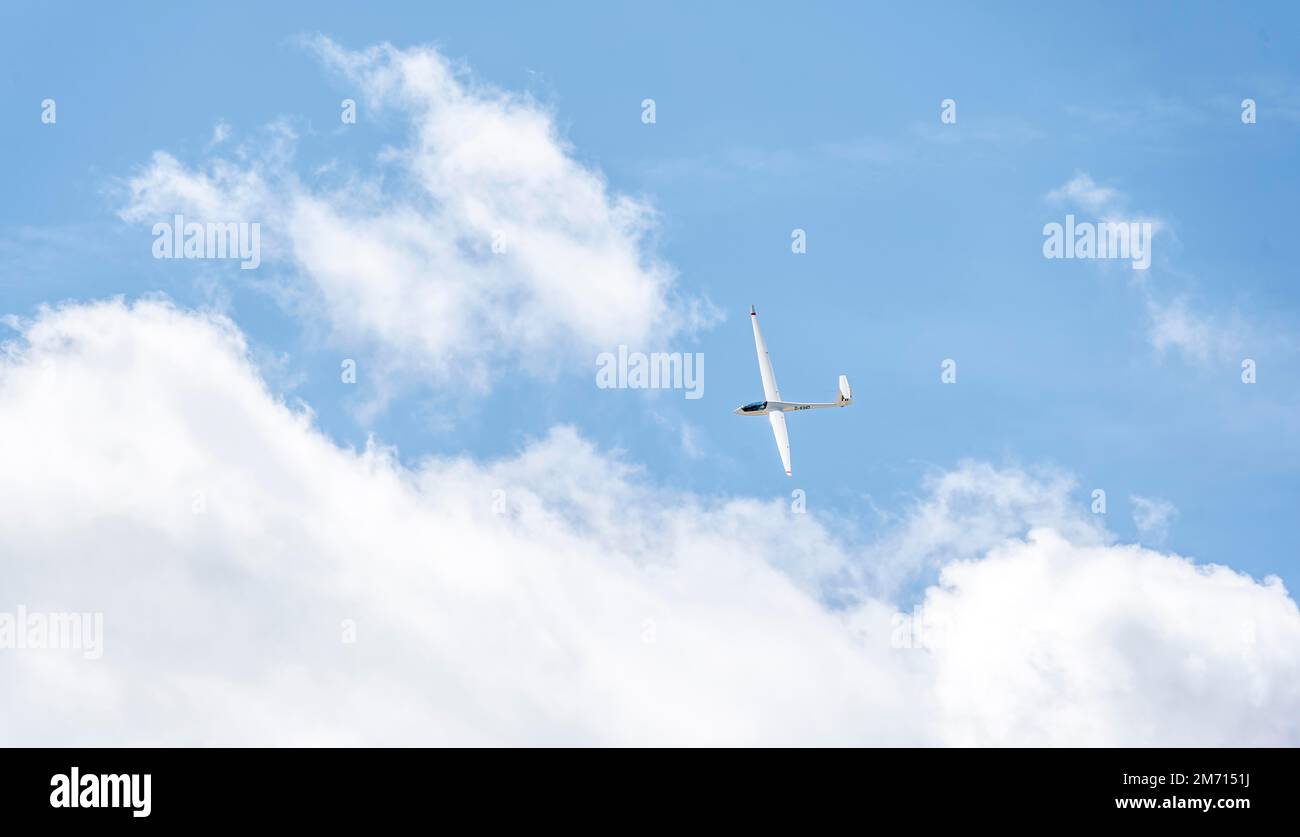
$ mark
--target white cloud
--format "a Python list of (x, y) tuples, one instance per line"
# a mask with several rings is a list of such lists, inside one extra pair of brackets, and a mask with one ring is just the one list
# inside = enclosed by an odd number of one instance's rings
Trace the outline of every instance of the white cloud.
[(289, 265), (304, 284), (290, 289), (330, 323), (338, 342), (374, 348), (381, 371), (413, 372), (437, 383), (452, 381), (486, 390), (504, 361), (549, 376), (561, 360), (586, 373), (591, 353), (621, 344), (660, 344), (717, 319), (711, 304), (682, 298), (674, 290), (674, 270), (653, 252), (656, 213), (647, 201), (613, 192), (599, 172), (576, 158), (549, 109), (534, 99), (486, 86), (432, 48), (398, 49), (387, 44), (354, 53), (320, 37), (311, 46), (361, 99), (360, 121), (385, 111), (409, 125), (409, 145), (380, 152), (375, 175), (357, 173), (330, 189), (300, 178), (295, 170), (293, 131), (277, 125), (268, 150), (241, 149), (191, 168), (162, 151), (127, 183), (129, 194), (120, 213), (126, 220), (150, 223), (179, 211), (206, 218), (258, 221), (263, 225), (264, 257)]
[[(874, 590), (862, 565), (885, 548), (855, 548), (834, 519), (789, 513), (788, 499), (709, 499), (665, 490), (563, 427), (503, 461), (430, 460), (408, 469), (378, 443), (362, 451), (342, 450), (314, 429), (311, 414), (277, 403), (252, 366), (241, 334), (221, 316), (179, 312), (162, 302), (112, 302), (41, 311), (0, 360), (0, 566), (12, 607), (104, 612), (105, 644), (100, 661), (53, 651), (0, 651), (2, 734), (8, 744), (859, 743), (1300, 744), (1300, 614), (1281, 584), (1135, 547), (1117, 545), (1069, 505), (1067, 479), (972, 464), (933, 480), (894, 539), (913, 561), (943, 567), (922, 606), (955, 628), (948, 643), (928, 651), (892, 648), (894, 607)], [(341, 642), (343, 619), (356, 622), (357, 642)]]
[(1166, 242), (1170, 235), (1170, 225), (1163, 219), (1148, 213), (1132, 210), (1128, 195), (1116, 188), (1099, 185), (1087, 172), (1076, 172), (1072, 178), (1061, 186), (1048, 192), (1044, 197), (1048, 203), (1091, 213), (1096, 216), (1096, 220), (1108, 222), (1130, 222), (1150, 224), (1152, 237), (1164, 233)]
[(1115, 189), (1098, 185), (1091, 176), (1083, 172), (1077, 172), (1073, 178), (1060, 187), (1049, 192), (1046, 197), (1049, 202), (1076, 205), (1094, 212), (1101, 212), (1112, 208), (1119, 195)]
[[(1191, 304), (1187, 294), (1162, 287), (1147, 277), (1147, 271), (1138, 271), (1132, 277), (1147, 313), (1146, 338), (1159, 357), (1178, 354), (1188, 361), (1199, 364), (1215, 364), (1240, 360), (1248, 335), (1253, 335), (1254, 343), (1276, 345), (1281, 341), (1248, 322), (1238, 311), (1221, 314), (1203, 312)], [(1129, 196), (1116, 188), (1099, 186), (1087, 172), (1077, 172), (1071, 180), (1046, 194), (1047, 202), (1094, 212), (1101, 221), (1135, 221), (1151, 223), (1152, 237), (1160, 235), (1165, 248), (1174, 238), (1170, 224), (1163, 219), (1129, 209)]]
[(1140, 537), (1147, 543), (1162, 544), (1167, 538), (1169, 527), (1178, 514), (1177, 507), (1171, 502), (1158, 498), (1150, 498), (1133, 495), (1130, 499), (1133, 505), (1133, 518)]
[(230, 125), (223, 120), (218, 120), (214, 126), (212, 136), (209, 143), (210, 147), (222, 144), (231, 137), (232, 130)]
[(1093, 746), (1294, 744), (1298, 736), (1295, 721), (1300, 673), (1296, 606), (1275, 578), (1262, 585), (1223, 566), (1197, 566), (1181, 558), (1131, 546), (1079, 547), (1049, 530), (1033, 530), (1026, 540), (1012, 540), (979, 560), (946, 566), (939, 586), (931, 589), (923, 606), (946, 626), (944, 647), (936, 650), (935, 694), (940, 738), (954, 744), (1088, 745)]
[[(1201, 363), (1235, 361), (1241, 358), (1246, 341), (1243, 335), (1247, 330), (1237, 315), (1229, 319), (1199, 312), (1192, 308), (1184, 297), (1163, 301), (1148, 296), (1147, 308), (1150, 321), (1149, 342), (1161, 357), (1175, 351), (1190, 359)], [(1272, 342), (1272, 338), (1259, 338), (1258, 342)]]
[(933, 573), (949, 562), (975, 559), (1007, 539), (1025, 533), (1031, 526), (1051, 527), (1066, 534), (1073, 543), (1100, 544), (1111, 539), (1094, 515), (1082, 513), (1074, 492), (1075, 480), (1058, 471), (1042, 469), (1032, 472), (1017, 468), (996, 468), (986, 463), (964, 462), (958, 469), (930, 475), (923, 486), (925, 493), (910, 506), (905, 518), (874, 546), (864, 568), (872, 589), (891, 593), (916, 579)]

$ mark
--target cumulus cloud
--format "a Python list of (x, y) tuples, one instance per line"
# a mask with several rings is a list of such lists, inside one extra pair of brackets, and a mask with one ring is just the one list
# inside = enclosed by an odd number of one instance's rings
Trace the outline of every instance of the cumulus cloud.
[(987, 463), (967, 461), (955, 470), (933, 473), (924, 480), (923, 492), (886, 536), (870, 547), (870, 558), (862, 567), (868, 587), (878, 592), (897, 593), (906, 583), (929, 577), (943, 565), (955, 561), (974, 559), (1011, 537), (1021, 535), (1032, 526), (1051, 527), (1065, 534), (1073, 543), (1096, 544), (1107, 542), (1111, 537), (1093, 515), (1083, 515), (1073, 494), (1077, 484), (1070, 476), (1052, 469), (1027, 470), (1015, 467), (997, 468)]
[(1257, 745), (1295, 743), (1298, 730), (1290, 719), (1300, 699), (1300, 657), (1293, 646), (1297, 638), (1297, 607), (1276, 578), (1261, 584), (1222, 566), (1198, 566), (1185, 559), (1132, 546), (1077, 546), (1051, 530), (1032, 530), (1026, 539), (1014, 539), (977, 561), (957, 562), (944, 568), (939, 585), (930, 589), (924, 606), (945, 629), (936, 656), (934, 688), (940, 737), (948, 743), (966, 745)]
[(362, 114), (391, 114), (408, 127), (406, 145), (377, 152), (375, 173), (356, 172), (330, 188), (298, 173), (294, 157), (296, 138), (287, 124), (273, 125), (270, 141), (188, 166), (164, 151), (125, 181), (124, 220), (151, 223), (181, 212), (206, 220), (257, 220), (264, 228), (264, 257), (288, 268), (294, 279), (290, 291), (329, 323), (337, 340), (374, 349), (384, 371), (420, 373), (422, 379), (488, 388), (503, 361), (536, 373), (553, 374), (557, 359), (588, 371), (593, 353), (621, 344), (656, 346), (714, 321), (717, 312), (709, 303), (677, 294), (673, 269), (655, 253), (656, 212), (646, 200), (614, 192), (598, 170), (580, 161), (557, 128), (552, 110), (534, 99), (488, 86), (429, 46), (402, 50), (386, 44), (354, 53), (320, 37), (310, 42), (313, 51), (361, 97)]
[[(361, 450), (341, 448), (315, 429), (310, 411), (276, 401), (257, 372), (239, 329), (218, 315), (179, 311), (164, 301), (114, 302), (45, 309), (25, 323), (0, 360), (1, 558), (8, 608), (104, 612), (104, 654), (98, 661), (54, 650), (1, 650), (0, 736), (9, 744), (949, 743), (1300, 744), (1300, 613), (1282, 585), (1142, 548), (1119, 545), (1067, 507), (1068, 479), (972, 464), (932, 480), (891, 541), (939, 572), (919, 606), (950, 629), (944, 642), (899, 643), (896, 606), (863, 568), (891, 544), (855, 545), (834, 519), (791, 513), (783, 500), (696, 497), (655, 486), (633, 464), (594, 448), (572, 429), (558, 428), (506, 460), (431, 459), (409, 468), (378, 441)], [(997, 523), (971, 531), (972, 509), (998, 510)]]

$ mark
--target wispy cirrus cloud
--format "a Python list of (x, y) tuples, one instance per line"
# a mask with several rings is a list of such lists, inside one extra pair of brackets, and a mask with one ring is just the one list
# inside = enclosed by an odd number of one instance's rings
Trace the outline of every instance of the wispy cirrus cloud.
[(1158, 498), (1135, 496), (1131, 497), (1133, 518), (1139, 534), (1143, 541), (1161, 546), (1167, 538), (1170, 525), (1178, 515), (1178, 509), (1172, 502)]
[(1076, 205), (1093, 212), (1102, 212), (1113, 209), (1119, 195), (1116, 189), (1099, 185), (1086, 172), (1077, 172), (1071, 179), (1061, 186), (1047, 193), (1046, 200), (1052, 203)]
[(1118, 188), (1097, 183), (1088, 172), (1077, 171), (1067, 182), (1043, 195), (1048, 204), (1066, 209), (1080, 210), (1094, 215), (1096, 220), (1150, 223), (1153, 234), (1171, 234), (1170, 226), (1167, 221), (1149, 212), (1133, 209), (1128, 194)]
[[(1176, 355), (1191, 363), (1202, 365), (1233, 363), (1240, 361), (1249, 344), (1274, 346), (1282, 343), (1260, 326), (1251, 322), (1239, 311), (1210, 312), (1196, 303), (1188, 289), (1171, 287), (1168, 281), (1146, 278), (1147, 271), (1133, 271), (1133, 285), (1141, 299), (1147, 320), (1146, 338), (1158, 357)], [(1173, 225), (1159, 216), (1133, 209), (1129, 194), (1116, 186), (1099, 183), (1087, 172), (1077, 171), (1068, 181), (1046, 193), (1043, 199), (1050, 205), (1088, 213), (1102, 221), (1150, 222), (1153, 236), (1160, 236), (1166, 246), (1174, 239)], [(1169, 264), (1167, 255), (1159, 263)]]
[(1146, 301), (1150, 324), (1148, 336), (1152, 347), (1162, 356), (1176, 351), (1186, 358), (1201, 364), (1241, 359), (1246, 349), (1249, 330), (1238, 313), (1225, 317), (1199, 311), (1192, 307), (1186, 298), (1158, 299), (1150, 295)]

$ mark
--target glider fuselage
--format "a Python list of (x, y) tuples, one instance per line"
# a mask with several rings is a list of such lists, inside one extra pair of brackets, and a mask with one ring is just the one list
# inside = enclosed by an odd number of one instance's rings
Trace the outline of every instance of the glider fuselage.
[(732, 411), (738, 415), (760, 415), (768, 417), (786, 476), (792, 475), (788, 433), (785, 421), (785, 413), (821, 408), (844, 407), (852, 404), (852, 394), (846, 375), (840, 375), (836, 401), (827, 403), (786, 402), (782, 400), (777, 385), (769, 353), (759, 325), (755, 307), (751, 306), (751, 322), (765, 400), (748, 403)]
[(848, 406), (851, 402), (846, 400), (838, 403), (800, 403), (777, 401), (756, 402), (738, 407), (733, 413), (739, 415), (765, 415), (776, 412), (788, 412), (799, 411), (817, 408), (824, 408)]

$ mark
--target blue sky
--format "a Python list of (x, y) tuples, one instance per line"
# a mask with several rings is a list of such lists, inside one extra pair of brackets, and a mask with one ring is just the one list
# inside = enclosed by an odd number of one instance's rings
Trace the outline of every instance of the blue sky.
[[(4, 198), (0, 200), (0, 313), (30, 316), (41, 303), (163, 292), (185, 307), (219, 303), (246, 334), (271, 386), (315, 409), (321, 427), (340, 443), (361, 446), (371, 432), (412, 461), (428, 454), (509, 455), (556, 424), (571, 424), (603, 448), (621, 448), (655, 483), (705, 494), (782, 497), (802, 487), (812, 509), (835, 510), (870, 534), (909, 503), (926, 473), (970, 460), (1059, 468), (1077, 477), (1076, 501), (1086, 509), (1093, 487), (1108, 492), (1107, 527), (1133, 541), (1130, 495), (1166, 500), (1178, 508), (1163, 548), (1300, 585), (1294, 545), (1294, 514), (1300, 499), (1300, 297), (1291, 246), (1300, 184), (1300, 75), (1296, 11), (1283, 6), (1248, 8), (1177, 4), (1091, 4), (1086, 12), (1019, 5), (793, 9), (779, 4), (660, 4), (642, 11), (591, 4), (564, 15), (529, 6), (384, 5), (361, 12), (337, 4), (232, 4), (193, 12), (169, 3), (57, 13), (13, 2), (0, 13), (0, 106), (5, 111)], [(337, 102), (354, 93), (302, 44), (318, 32), (353, 50), (386, 40), (402, 48), (431, 43), (494, 87), (531, 94), (550, 108), (576, 159), (659, 213), (650, 250), (675, 270), (679, 292), (708, 299), (726, 318), (693, 334), (675, 333), (640, 349), (704, 353), (706, 396), (596, 389), (594, 353), (557, 360), (542, 376), (507, 363), (493, 366), (490, 395), (409, 380), (382, 412), (359, 416), (374, 365), (365, 348), (332, 341), (235, 268), (153, 261), (148, 225), (123, 221), (121, 185), (162, 149), (190, 167), (203, 163), (218, 120), (240, 141), (265, 142), (265, 125), (283, 119), (298, 132), (297, 169), (333, 162), (367, 172), (383, 147), (401, 142), (408, 128), (392, 115), (368, 113), (341, 131)], [(1072, 210), (1045, 197), (1084, 172), (1128, 211), (1160, 219), (1152, 268), (1139, 278), (1124, 265), (1044, 260), (1041, 228)], [(766, 424), (731, 415), (734, 406), (761, 396), (746, 311), (758, 305), (784, 396), (823, 401), (847, 372), (858, 400), (851, 410), (794, 417), (790, 422), (795, 478), (784, 478)], [(1153, 346), (1151, 303), (1190, 312), (1210, 349)], [(339, 360), (356, 357), (363, 373), (355, 389), (339, 384)], [(956, 99), (958, 124), (941, 125), (939, 102)], [(57, 99), (58, 124), (40, 123), (40, 101)], [(1258, 124), (1242, 124), (1240, 100), (1258, 100)], [(1258, 384), (1241, 384), (1240, 361), (1257, 360)], [(958, 361), (958, 383), (940, 384), (942, 359)], [(790, 253), (791, 229), (807, 230), (808, 253)], [(656, 99), (657, 123), (640, 122), (640, 101)]]

